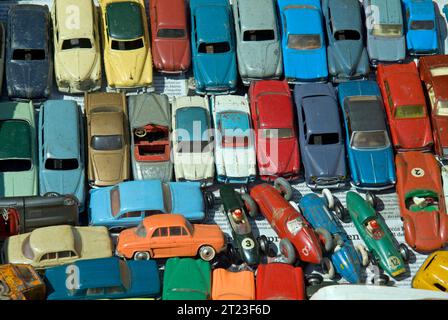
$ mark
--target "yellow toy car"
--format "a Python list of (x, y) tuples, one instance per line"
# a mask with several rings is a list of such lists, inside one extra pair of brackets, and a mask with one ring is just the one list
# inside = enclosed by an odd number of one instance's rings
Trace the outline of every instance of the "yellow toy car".
[(422, 265), (419, 270), (414, 277), (412, 281), (412, 287), (414, 288), (432, 290), (437, 291), (448, 292), (448, 251), (436, 251), (429, 256)]
[(102, 25), (104, 56), (104, 65), (109, 88), (116, 89), (122, 89), (146, 87), (151, 86), (153, 78), (152, 71), (152, 60), (147, 19), (144, 0), (100, 0), (100, 4), (102, 13)]

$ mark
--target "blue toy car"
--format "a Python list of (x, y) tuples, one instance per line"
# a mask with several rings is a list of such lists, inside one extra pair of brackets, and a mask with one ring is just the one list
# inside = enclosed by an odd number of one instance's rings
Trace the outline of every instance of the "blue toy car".
[(39, 159), (39, 179), (40, 195), (45, 195), (50, 193), (65, 194), (74, 194), (78, 199), (80, 212), (84, 211), (86, 190), (85, 186), (84, 143), (82, 116), (81, 110), (75, 101), (69, 100), (48, 100), (41, 106), (39, 114), (38, 133)]
[(189, 221), (202, 221), (205, 217), (207, 209), (213, 204), (210, 196), (204, 197), (201, 188), (200, 182), (175, 182), (163, 183), (159, 180), (140, 180), (138, 181), (127, 181), (114, 186), (94, 189), (90, 190), (90, 201), (88, 210), (90, 225), (105, 226), (112, 230), (137, 226), (146, 216), (163, 213), (175, 213), (184, 215)]
[(408, 52), (412, 55), (427, 54), (437, 54), (439, 51), (439, 40), (436, 15), (433, 0), (402, 0), (406, 19), (406, 39)]
[(323, 189), (323, 198), (313, 193), (304, 195), (298, 202), (299, 207), (306, 220), (311, 224), (314, 229), (321, 228), (327, 230), (335, 240), (335, 246), (330, 255), (331, 261), (337, 273), (351, 283), (360, 283), (362, 280), (362, 265), (366, 266), (369, 262), (368, 256), (364, 247), (360, 246), (355, 247), (342, 226), (334, 214), (329, 210), (333, 210), (337, 214), (339, 218), (344, 219), (345, 213), (344, 207), (338, 202), (335, 203), (333, 196), (328, 189)]
[(191, 38), (193, 69), (196, 91), (199, 94), (212, 93), (231, 93), (236, 91), (237, 79), (237, 68), (235, 46), (235, 39), (233, 21), (230, 4), (227, 0), (190, 0), (191, 20)]
[(353, 186), (360, 189), (381, 190), (393, 187), (396, 181), (393, 150), (391, 145), (386, 123), (383, 104), (380, 91), (376, 82), (368, 80), (369, 81), (352, 81), (343, 83), (338, 86), (338, 91), (339, 101), (342, 109), (346, 132), (346, 145)]
[(328, 74), (325, 36), (323, 26), (323, 21), (322, 10), (320, 0), (277, 0), (278, 10), (280, 16), (280, 20), (285, 78), (290, 82), (326, 81)]
[(81, 300), (104, 299), (143, 298), (144, 297), (158, 297), (161, 293), (161, 283), (156, 261), (154, 260), (123, 260), (116, 257), (84, 260), (79, 260), (71, 264), (67, 265), (50, 268), (45, 271), (45, 279), (47, 290), (47, 300)]

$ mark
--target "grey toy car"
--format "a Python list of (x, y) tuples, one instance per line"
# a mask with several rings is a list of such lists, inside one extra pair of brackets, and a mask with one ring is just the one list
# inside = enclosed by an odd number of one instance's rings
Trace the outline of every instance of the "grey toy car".
[(279, 79), (283, 71), (281, 47), (275, 7), (273, 0), (233, 0), (233, 10), (235, 25), (237, 49), (237, 55), (238, 67), (240, 75), (244, 84), (248, 85), (251, 80), (266, 79)]
[(339, 114), (337, 97), (334, 89), (331, 83), (324, 84), (318, 83), (312, 83), (308, 84), (296, 85), (294, 89), (294, 97), (297, 108), (299, 137), (300, 148), (305, 174), (306, 185), (312, 189), (333, 188), (341, 188), (345, 186), (347, 178), (345, 157), (345, 150)]
[(364, 45), (363, 32), (363, 24), (361, 16), (361, 8), (358, 0), (323, 0), (323, 13), (325, 18), (328, 41), (327, 52), (329, 73), (335, 83), (346, 80), (361, 79), (367, 77), (370, 71), (370, 67), (368, 53)]

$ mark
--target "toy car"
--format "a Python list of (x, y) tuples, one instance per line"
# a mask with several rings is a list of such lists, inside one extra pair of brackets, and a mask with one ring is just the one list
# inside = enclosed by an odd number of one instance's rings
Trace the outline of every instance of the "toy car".
[(404, 232), (406, 241), (410, 247), (417, 251), (430, 252), (444, 247), (448, 240), (448, 217), (446, 213), (446, 207), (439, 165), (433, 154), (429, 153), (415, 152), (407, 152), (403, 153), (398, 153), (396, 157), (397, 178), (397, 190), (400, 207), (400, 211), (404, 226)]
[(403, 8), (406, 18), (406, 41), (407, 49), (410, 55), (433, 54), (439, 53), (439, 37), (437, 24), (438, 24), (434, 4), (432, 0), (402, 0)]
[(46, 98), (50, 95), (52, 80), (53, 64), (50, 45), (50, 31), (51, 27), (50, 14), (47, 6), (18, 4), (11, 7), (8, 13), (7, 40), (6, 41), (6, 77), (8, 96), (14, 99), (23, 99), (25, 100)]
[(44, 300), (46, 293), (46, 285), (42, 279), (32, 266), (25, 264), (4, 264), (0, 266), (0, 300)]
[[(6, 33), (5, 26), (4, 24), (0, 22), (0, 69), (0, 88), (4, 88), (3, 87), (3, 79), (4, 71), (5, 59)], [(1, 90), (3, 89), (0, 89), (0, 94), (1, 92)]]
[(24, 263), (32, 265), (35, 269), (42, 269), (55, 266), (68, 264), (81, 259), (91, 259), (108, 257), (112, 257), (112, 242), (106, 227), (75, 227), (66, 225), (60, 226), (53, 226), (36, 229), (29, 233), (12, 236), (5, 240), (2, 252), (2, 259), (4, 263)]
[(364, 241), (370, 253), (372, 262), (380, 267), (391, 276), (395, 278), (406, 272), (405, 263), (409, 258), (409, 252), (407, 247), (403, 244), (397, 245), (395, 238), (383, 219), (376, 211), (373, 205), (376, 198), (369, 193), (368, 201), (363, 199), (359, 194), (350, 190), (346, 195), (346, 201), (347, 209), (354, 224), (360, 236)]
[[(419, 76), (418, 69), (413, 61), (407, 64), (379, 65), (377, 69), (377, 81), (382, 93), (385, 109), (388, 120), (391, 135), (395, 150), (399, 151), (418, 150), (430, 150), (433, 144), (433, 140), (430, 120), (428, 116), (425, 97)], [(417, 126), (420, 130), (414, 130)]]
[(171, 130), (171, 107), (167, 96), (150, 93), (138, 95), (132, 95), (128, 97), (129, 109), (129, 118), (131, 134), (131, 155), (133, 176), (134, 180), (157, 179), (167, 182), (172, 180), (173, 165), (171, 158), (171, 143), (169, 138)]
[(199, 96), (190, 97), (186, 96), (174, 98), (172, 105), (172, 116), (174, 167), (176, 181), (182, 181), (186, 180), (193, 181), (200, 181), (206, 184), (212, 184), (214, 179), (215, 167), (213, 144), (211, 135), (212, 131), (211, 126), (211, 119), (209, 110), (208, 98), (203, 98)]
[(212, 277), (213, 275), (212, 288), (212, 300), (255, 300), (255, 277), (252, 271), (245, 270), (237, 272), (230, 271), (222, 268), (213, 269)]
[(211, 267), (209, 263), (205, 261), (188, 258), (176, 258), (178, 257), (168, 259), (165, 266), (163, 281), (163, 287), (162, 300), (208, 300), (211, 296)]
[[(448, 54), (448, 31), (445, 38), (444, 49), (445, 47), (444, 53), (447, 54)], [(448, 23), (448, 4), (446, 4), (443, 8), (443, 10), (442, 10), (445, 15), (446, 20)]]
[(321, 0), (277, 0), (278, 10), (280, 18), (284, 72), (285, 77), (288, 82), (307, 82), (312, 81), (325, 82), (328, 76), (325, 33), (323, 27), (323, 20), (321, 4)]
[(235, 48), (235, 39), (233, 22), (230, 4), (227, 0), (190, 0), (191, 20), (191, 33), (192, 59), (196, 93), (201, 94), (209, 93), (213, 94), (232, 93), (236, 91), (237, 79), (237, 66)]
[(22, 103), (6, 102), (0, 103), (0, 139), (2, 146), (0, 152), (0, 197), (27, 196), (38, 195), (38, 158), (36, 144), (36, 131), (34, 109), (32, 102)]
[(370, 69), (368, 53), (364, 45), (363, 35), (364, 31), (360, 5), (358, 0), (326, 0), (322, 2), (323, 13), (326, 23), (326, 29), (328, 37), (327, 53), (329, 74), (334, 82), (365, 78), (368, 76)]
[(229, 251), (233, 249), (235, 252), (230, 252), (235, 260), (241, 259), (250, 266), (255, 266), (260, 263), (263, 254), (267, 254), (268, 248), (268, 244), (266, 236), (262, 235), (259, 240), (254, 236), (250, 222), (247, 215), (248, 214), (253, 217), (256, 217), (257, 213), (257, 207), (253, 200), (247, 193), (240, 194), (234, 190), (233, 186), (229, 185), (224, 185), (219, 188), (220, 197), (223, 204), (222, 210), (230, 225), (233, 242), (233, 246), (229, 247)]
[(157, 264), (154, 260), (148, 261), (128, 261), (114, 257), (102, 258), (76, 261), (69, 265), (50, 268), (45, 270), (45, 277), (47, 285), (47, 300), (81, 300), (104, 299), (114, 299), (148, 297), (155, 297), (160, 296), (161, 290), (161, 284)]
[(429, 255), (426, 259), (417, 272), (412, 280), (412, 286), (413, 288), (437, 291), (441, 291), (446, 293), (448, 289), (448, 277), (447, 273), (448, 267), (448, 251), (436, 251)]
[(346, 145), (350, 170), (352, 179), (351, 184), (357, 188), (362, 189), (366, 189), (381, 190), (390, 188), (394, 186), (396, 180), (394, 164), (393, 150), (390, 141), (385, 118), (383, 104), (380, 91), (375, 81), (351, 81), (343, 83), (338, 86), (338, 91), (339, 101), (343, 112), (346, 134)]
[(297, 108), (298, 126), (300, 147), (305, 174), (305, 179), (307, 186), (313, 189), (324, 188), (340, 188), (346, 185), (347, 177), (345, 157), (346, 157), (339, 114), (336, 94), (331, 82), (327, 84), (310, 84), (296, 85), (294, 89), (294, 96)]
[(110, 186), (129, 179), (130, 176), (129, 171), (129, 138), (128, 119), (126, 105), (126, 99), (124, 93), (90, 93), (85, 96), (84, 102), (87, 124), (88, 182), (90, 186)]
[(185, 72), (189, 69), (191, 62), (191, 54), (190, 41), (187, 26), (187, 10), (185, 0), (155, 0), (150, 2), (151, 33), (152, 35), (152, 52), (154, 63), (154, 67), (159, 71), (163, 73), (180, 73)]
[(22, 233), (30, 232), (37, 228), (58, 225), (77, 225), (79, 220), (78, 217), (78, 201), (76, 197), (72, 195), (58, 195), (50, 192), (47, 196), (12, 197), (0, 198), (0, 241), (10, 236)]
[(250, 103), (252, 119), (256, 140), (256, 150), (259, 174), (261, 179), (267, 181), (274, 180), (279, 176), (291, 180), (298, 178), (300, 167), (300, 160), (294, 118), (293, 104), (289, 87), (287, 81), (264, 80), (251, 83), (249, 90)]
[(448, 156), (448, 129), (448, 56), (446, 55), (422, 56), (419, 61), (419, 68), (420, 78), (423, 82), (426, 88), (427, 95), (429, 100), (435, 152), (438, 156), (443, 158)]
[(144, 218), (138, 227), (124, 230), (119, 234), (117, 247), (116, 251), (118, 255), (129, 259), (142, 260), (147, 260), (151, 258), (162, 258), (182, 256), (198, 256), (205, 261), (209, 261), (213, 259), (215, 255), (225, 249), (225, 239), (223, 233), (218, 225), (190, 224), (183, 215), (175, 214), (157, 214)]
[(42, 196), (48, 193), (69, 194), (75, 195), (78, 200), (80, 213), (84, 211), (85, 203), (85, 170), (84, 127), (83, 123), (82, 112), (74, 100), (48, 100), (40, 106), (38, 125), (39, 185), (39, 191)]
[(282, 75), (283, 70), (279, 32), (277, 24), (276, 9), (273, 0), (235, 0), (233, 3), (233, 12), (235, 23), (238, 70), (244, 84), (249, 85), (252, 79), (277, 79)]
[(148, 87), (152, 85), (153, 78), (152, 69), (152, 60), (148, 27), (147, 18), (144, 0), (102, 0), (100, 3), (102, 15), (103, 45), (104, 65), (107, 78), (108, 86), (113, 89)]
[(119, 229), (136, 226), (141, 222), (143, 218), (154, 214), (167, 213), (178, 213), (183, 215), (188, 219), (192, 221), (200, 221), (205, 219), (206, 211), (212, 207), (212, 201), (209, 193), (203, 194), (201, 190), (201, 186), (199, 182), (175, 182), (163, 183), (159, 180), (143, 180), (139, 181), (129, 181), (113, 186), (95, 189), (90, 190), (89, 217), (90, 225), (101, 225), (106, 226), (110, 229)]
[(294, 267), (288, 264), (282, 263), (270, 263), (268, 264), (262, 264), (257, 268), (256, 287), (256, 300), (305, 300), (305, 288), (303, 271), (301, 267)]
[(405, 38), (402, 11), (401, 0), (363, 0), (363, 5), (366, 19), (367, 39), (367, 49), (371, 64), (376, 67), (379, 63), (402, 62), (406, 56), (406, 42)]
[(215, 136), (215, 158), (217, 177), (218, 182), (233, 183), (246, 183), (255, 179), (256, 175), (256, 157), (254, 135), (252, 130), (249, 106), (246, 97), (227, 95), (222, 96), (214, 96), (212, 99), (211, 111), (213, 116)]
[[(96, 7), (92, 0), (56, 0), (53, 4), (52, 12), (54, 47), (54, 66), (57, 86), (59, 91), (73, 93), (99, 90), (101, 87), (102, 72), (100, 46), (100, 36), (98, 28), (98, 16)], [(74, 22), (75, 28), (71, 23), (73, 8), (76, 8), (78, 22)]]

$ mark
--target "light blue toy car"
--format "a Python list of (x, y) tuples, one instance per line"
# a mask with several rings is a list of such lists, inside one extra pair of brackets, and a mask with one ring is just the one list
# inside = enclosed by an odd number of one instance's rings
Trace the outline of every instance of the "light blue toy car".
[(175, 213), (184, 215), (189, 221), (201, 221), (205, 219), (206, 212), (213, 204), (213, 198), (210, 192), (203, 194), (200, 182), (173, 182), (163, 183), (159, 180), (140, 180), (138, 181), (129, 181), (120, 183), (114, 186), (94, 189), (90, 190), (90, 201), (88, 211), (90, 225), (99, 226), (105, 226), (111, 230), (117, 230), (136, 226), (146, 217), (154, 214), (167, 213)]
[(393, 187), (396, 181), (393, 150), (391, 145), (386, 123), (383, 104), (381, 94), (376, 81), (351, 81), (343, 83), (338, 86), (338, 95), (340, 104), (342, 108), (346, 134), (346, 145), (352, 180), (351, 183), (356, 188), (369, 190), (381, 190)]
[(85, 205), (85, 198), (86, 188), (85, 184), (84, 143), (84, 130), (81, 110), (75, 101), (67, 100), (48, 100), (41, 106), (39, 114), (38, 130), (39, 162), (39, 191), (40, 195), (53, 194), (74, 194), (78, 199), (80, 212), (84, 211)]
[(235, 47), (235, 40), (233, 18), (228, 0), (190, 0), (191, 20), (191, 38), (193, 70), (195, 81), (195, 89), (198, 94), (203, 94), (210, 93), (217, 94), (232, 93), (236, 91), (237, 79), (237, 67)]
[(322, 10), (320, 0), (277, 0), (278, 10), (280, 17), (280, 21), (284, 69), (285, 78), (291, 83), (304, 82), (323, 82), (327, 80), (328, 76), (326, 44), (323, 22)]

